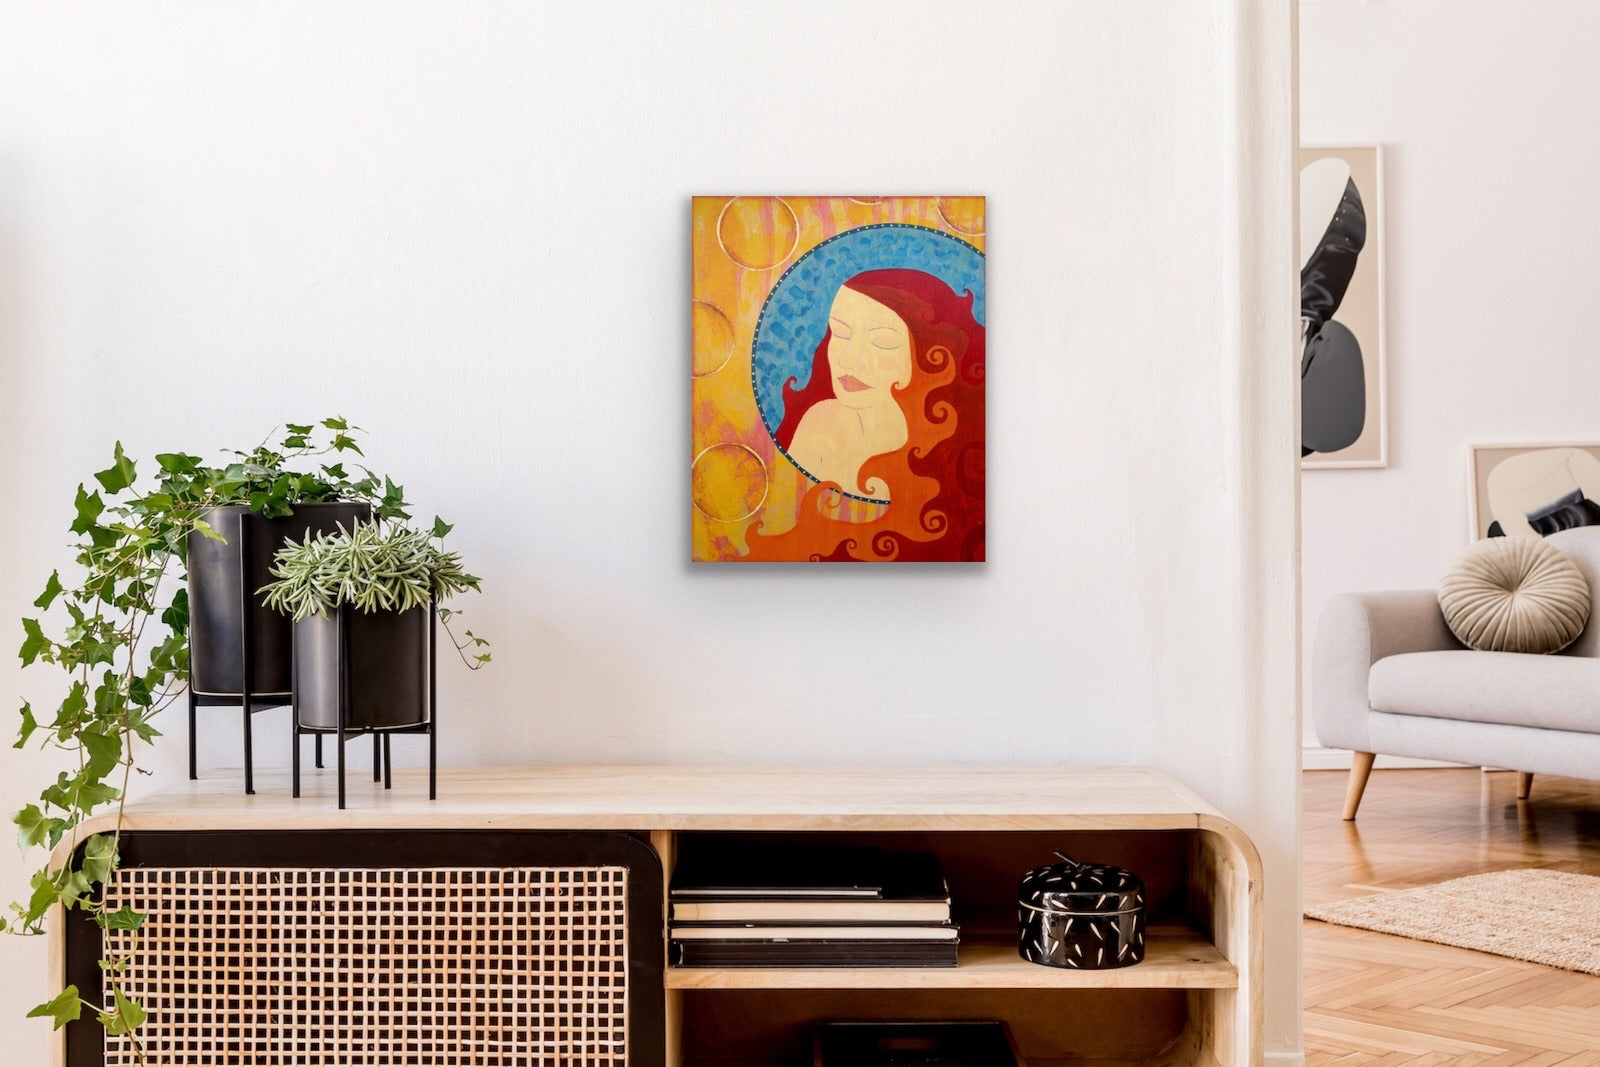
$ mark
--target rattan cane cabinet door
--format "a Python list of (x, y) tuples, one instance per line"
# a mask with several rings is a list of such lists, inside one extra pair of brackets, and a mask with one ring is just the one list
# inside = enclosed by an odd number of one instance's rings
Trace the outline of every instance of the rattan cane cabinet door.
[[(149, 914), (141, 931), (106, 931), (105, 954), (128, 961), (123, 981), (150, 1013), (138, 1036), (150, 1063), (166, 1067), (302, 1065), (496, 1067), (658, 1065), (663, 1061), (661, 866), (648, 844), (620, 833), (344, 832), (125, 833), (121, 864), (106, 887), (108, 904)], [(134, 1043), (87, 1020), (73, 1024), (68, 1035), (69, 1067), (133, 1067), (140, 1062)], [(97, 989), (101, 932), (88, 922), (74, 922), (68, 943), (69, 979), (84, 989)]]

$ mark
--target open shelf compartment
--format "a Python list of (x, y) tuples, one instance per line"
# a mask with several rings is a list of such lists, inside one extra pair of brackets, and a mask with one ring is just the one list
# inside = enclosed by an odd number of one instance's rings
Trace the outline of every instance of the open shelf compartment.
[[(1199, 828), (1060, 831), (793, 832), (780, 834), (696, 833), (718, 847), (784, 840), (931, 852), (939, 856), (951, 888), (953, 918), (961, 927), (959, 962), (955, 968), (668, 968), (669, 1064), (719, 1067), (735, 1063), (810, 1066), (810, 1027), (817, 1021), (999, 1019), (1008, 1023), (1028, 1067), (1230, 1067), (1252, 1063), (1231, 1032), (1242, 981), (1236, 910), (1228, 901), (1240, 874), (1226, 842)], [(1093, 971), (1051, 968), (1024, 961), (1016, 949), (1016, 887), (1023, 872), (1053, 860), (1057, 848), (1079, 860), (1127, 867), (1146, 881), (1149, 922), (1146, 959), (1133, 967)], [(676, 839), (664, 851), (669, 882)]]

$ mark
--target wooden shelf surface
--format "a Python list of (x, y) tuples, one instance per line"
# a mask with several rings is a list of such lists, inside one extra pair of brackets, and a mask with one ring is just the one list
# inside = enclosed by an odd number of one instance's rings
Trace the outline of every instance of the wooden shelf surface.
[(685, 990), (738, 989), (941, 988), (1092, 989), (1143, 988), (1228, 989), (1238, 986), (1238, 970), (1218, 950), (1195, 932), (1178, 928), (1162, 928), (1149, 931), (1145, 961), (1130, 967), (1102, 970), (1075, 970), (1037, 965), (1019, 958), (1014, 940), (986, 937), (961, 944), (956, 968), (666, 968), (666, 988)]
[[(963, 765), (846, 767), (766, 766), (538, 766), (511, 768), (440, 768), (437, 801), (427, 800), (424, 770), (396, 769), (392, 790), (373, 783), (360, 745), (351, 749), (347, 810), (335, 808), (335, 771), (303, 767), (301, 799), (291, 799), (287, 772), (266, 769), (256, 771), (256, 796), (244, 797), (240, 771), (206, 769), (202, 779), (129, 801), (124, 826), (128, 829), (348, 829), (427, 828), (806, 831), (1041, 830), (1233, 829), (1211, 806), (1170, 775), (1144, 767), (1000, 766)], [(108, 830), (115, 820), (109, 813), (91, 819), (84, 832)]]

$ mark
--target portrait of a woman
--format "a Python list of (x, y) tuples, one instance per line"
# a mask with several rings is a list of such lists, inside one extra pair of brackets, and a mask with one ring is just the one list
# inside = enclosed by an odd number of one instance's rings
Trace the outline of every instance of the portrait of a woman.
[(814, 352), (809, 379), (792, 378), (783, 386), (784, 415), (773, 436), (790, 461), (816, 484), (803, 496), (793, 528), (778, 532), (756, 529), (749, 534), (750, 559), (803, 559), (837, 561), (978, 561), (984, 559), (984, 403), (985, 329), (974, 317), (972, 291), (958, 293), (938, 277), (915, 269), (881, 269), (856, 274), (839, 287), (829, 308), (826, 328)]

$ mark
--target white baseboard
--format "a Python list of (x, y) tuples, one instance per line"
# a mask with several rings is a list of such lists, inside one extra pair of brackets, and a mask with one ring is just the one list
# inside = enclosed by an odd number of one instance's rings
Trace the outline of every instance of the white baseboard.
[(1264, 1067), (1304, 1067), (1306, 1060), (1303, 1052), (1283, 1051), (1276, 1052), (1268, 1051), (1264, 1053)]
[[(1349, 770), (1353, 754), (1347, 750), (1326, 748), (1316, 745), (1307, 745), (1302, 750), (1302, 770)], [(1405, 757), (1378, 755), (1374, 764), (1375, 769), (1430, 768), (1459, 767), (1460, 764)]]

